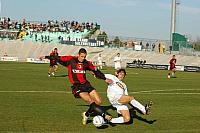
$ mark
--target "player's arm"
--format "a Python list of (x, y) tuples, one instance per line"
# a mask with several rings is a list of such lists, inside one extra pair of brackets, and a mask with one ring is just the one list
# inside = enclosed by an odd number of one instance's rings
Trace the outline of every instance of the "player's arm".
[(173, 62), (171, 58), (169, 62), (171, 65)]
[(60, 64), (64, 66), (66, 66), (70, 63), (68, 62), (75, 56), (45, 56), (45, 58), (50, 60), (53, 59), (55, 60)]
[(102, 79), (105, 80), (106, 83), (111, 84), (112, 82), (112, 80), (105, 77), (105, 75), (99, 70), (90, 62), (88, 60), (88, 68), (87, 69), (93, 73), (91, 74), (94, 74), (96, 78)]
[(125, 89), (124, 93), (125, 91), (125, 95), (128, 95), (128, 90), (126, 85)]

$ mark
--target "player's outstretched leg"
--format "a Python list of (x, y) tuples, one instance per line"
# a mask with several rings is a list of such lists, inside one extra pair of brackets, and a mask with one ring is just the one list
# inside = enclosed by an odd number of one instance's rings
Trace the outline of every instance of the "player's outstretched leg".
[(82, 122), (83, 120), (83, 124), (84, 126), (87, 122), (88, 117), (92, 114), (95, 113), (102, 116), (105, 120), (110, 121), (112, 118), (112, 116), (108, 115), (102, 108), (102, 107), (98, 105), (94, 102), (92, 104), (91, 102), (89, 109), (88, 108), (87, 112), (84, 113), (84, 115), (82, 114), (83, 118)]
[(141, 104), (141, 103), (134, 99), (133, 98), (130, 102), (131, 105), (138, 110), (143, 114), (146, 114), (145, 106)]

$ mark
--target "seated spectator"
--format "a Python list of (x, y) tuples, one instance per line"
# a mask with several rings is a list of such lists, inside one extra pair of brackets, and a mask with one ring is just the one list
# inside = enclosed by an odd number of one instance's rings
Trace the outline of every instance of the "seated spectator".
[(133, 61), (133, 64), (136, 64), (137, 62), (135, 58)]

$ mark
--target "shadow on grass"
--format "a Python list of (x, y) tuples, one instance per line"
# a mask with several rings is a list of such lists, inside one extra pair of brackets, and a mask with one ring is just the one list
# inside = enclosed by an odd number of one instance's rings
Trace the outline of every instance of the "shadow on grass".
[(148, 120), (136, 114), (137, 111), (133, 108), (132, 108), (130, 109), (129, 109), (131, 117), (131, 119), (129, 123), (127, 124), (132, 124), (135, 118), (136, 119), (142, 121), (149, 124), (152, 124), (158, 120)]
[(67, 77), (69, 75), (64, 74), (66, 75), (56, 75), (53, 77)]
[[(134, 120), (136, 119), (140, 121), (144, 122), (148, 124), (152, 124), (158, 120), (153, 119), (155, 120), (148, 120), (138, 115), (137, 114), (138, 111), (134, 108), (131, 108), (130, 110), (129, 108), (131, 119), (128, 123), (125, 123), (126, 125), (133, 124)], [(111, 105), (107, 106), (101, 106), (104, 111), (107, 111), (111, 109), (114, 110), (116, 110), (116, 108), (115, 108)], [(100, 127), (97, 128), (99, 129), (103, 129), (108, 128), (108, 125), (104, 125)], [(109, 125), (113, 127), (117, 125), (115, 124), (109, 123)], [(79, 106), (85, 106), (89, 107), (89, 105), (76, 105)], [(88, 120), (88, 123), (92, 123), (92, 120)], [(93, 114), (90, 116), (95, 116), (98, 114)], [(120, 114), (119, 115), (120, 117)]]

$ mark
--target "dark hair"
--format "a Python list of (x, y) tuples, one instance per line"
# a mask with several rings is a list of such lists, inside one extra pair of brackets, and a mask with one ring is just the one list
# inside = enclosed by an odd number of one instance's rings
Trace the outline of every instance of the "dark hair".
[(87, 53), (86, 49), (82, 48), (81, 48), (78, 53), (79, 54), (83, 53), (87, 54)]
[(119, 72), (124, 72), (125, 76), (126, 74), (126, 73), (125, 69), (119, 69), (118, 71), (117, 69), (117, 74), (121, 73)]
[(54, 50), (57, 50), (57, 48), (54, 48)]

